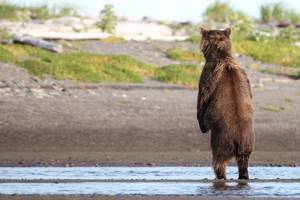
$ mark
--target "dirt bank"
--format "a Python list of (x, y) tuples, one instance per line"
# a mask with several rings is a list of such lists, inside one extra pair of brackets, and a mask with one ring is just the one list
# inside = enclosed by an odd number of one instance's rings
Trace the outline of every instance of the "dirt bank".
[[(1, 132), (0, 137), (0, 157), (1, 165), (18, 164), (60, 164), (77, 164), (84, 163), (104, 165), (108, 163), (113, 164), (205, 164), (210, 160), (209, 147), (209, 141), (210, 135), (200, 133), (196, 119), (195, 101), (197, 92), (193, 90), (175, 89), (149, 89), (139, 88), (131, 89), (104, 87), (100, 87), (93, 89), (68, 89), (60, 95), (54, 96), (1, 96), (0, 105)], [(295, 94), (296, 90), (269, 89), (259, 90), (254, 89), (254, 95), (256, 111), (255, 125), (256, 135), (256, 153), (251, 161), (258, 164), (274, 163), (299, 164), (300, 138), (299, 129), (300, 97)], [(268, 111), (268, 103), (279, 107), (279, 111)], [(284, 97), (290, 98), (289, 102), (284, 101)], [(47, 94), (47, 89), (43, 92)]]

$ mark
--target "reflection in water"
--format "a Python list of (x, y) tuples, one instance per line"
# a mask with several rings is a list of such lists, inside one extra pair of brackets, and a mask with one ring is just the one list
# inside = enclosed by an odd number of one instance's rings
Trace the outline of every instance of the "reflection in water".
[(197, 189), (197, 195), (202, 196), (230, 196), (234, 195), (239, 196), (249, 195), (252, 196), (251, 193), (253, 191), (248, 182), (248, 181), (245, 180), (236, 182), (230, 182), (223, 180), (216, 180), (212, 182), (210, 186), (204, 187), (200, 187), (200, 185)]
[(231, 184), (233, 183), (229, 183), (223, 180), (217, 180), (213, 182), (213, 188), (216, 190), (231, 190), (229, 191), (236, 190), (247, 190), (251, 189), (248, 183), (249, 182), (245, 180), (241, 180), (239, 181), (234, 185)]

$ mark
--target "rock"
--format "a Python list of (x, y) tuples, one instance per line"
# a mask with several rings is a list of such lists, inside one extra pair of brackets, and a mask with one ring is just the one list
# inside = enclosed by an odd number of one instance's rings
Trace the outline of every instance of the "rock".
[(292, 81), (289, 79), (276, 79), (273, 81), (280, 83), (289, 83)]
[(49, 97), (49, 95), (44, 91), (46, 90), (34, 88), (31, 88), (29, 91), (31, 94), (37, 98), (41, 98), (41, 99), (45, 97)]
[(92, 90), (88, 90), (88, 93), (92, 95), (96, 95), (96, 92)]
[(0, 88), (0, 94), (4, 96), (12, 96), (13, 95), (13, 91), (12, 88)]
[(148, 166), (156, 166), (156, 164), (152, 162), (147, 163)]

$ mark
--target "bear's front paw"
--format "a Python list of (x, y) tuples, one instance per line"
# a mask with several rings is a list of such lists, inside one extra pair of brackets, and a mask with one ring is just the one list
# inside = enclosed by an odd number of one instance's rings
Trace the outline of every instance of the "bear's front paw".
[(199, 123), (200, 128), (202, 133), (207, 133), (209, 130), (206, 125)]

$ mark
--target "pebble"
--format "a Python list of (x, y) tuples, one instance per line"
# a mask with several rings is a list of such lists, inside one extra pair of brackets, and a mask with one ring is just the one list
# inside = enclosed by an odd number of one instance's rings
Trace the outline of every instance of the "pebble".
[(32, 93), (36, 98), (40, 98), (41, 99), (45, 97), (49, 97), (49, 95), (44, 91), (46, 90), (40, 89), (32, 88), (31, 87), (30, 92), (32, 92)]
[(156, 166), (156, 164), (152, 162), (147, 163), (148, 166)]

